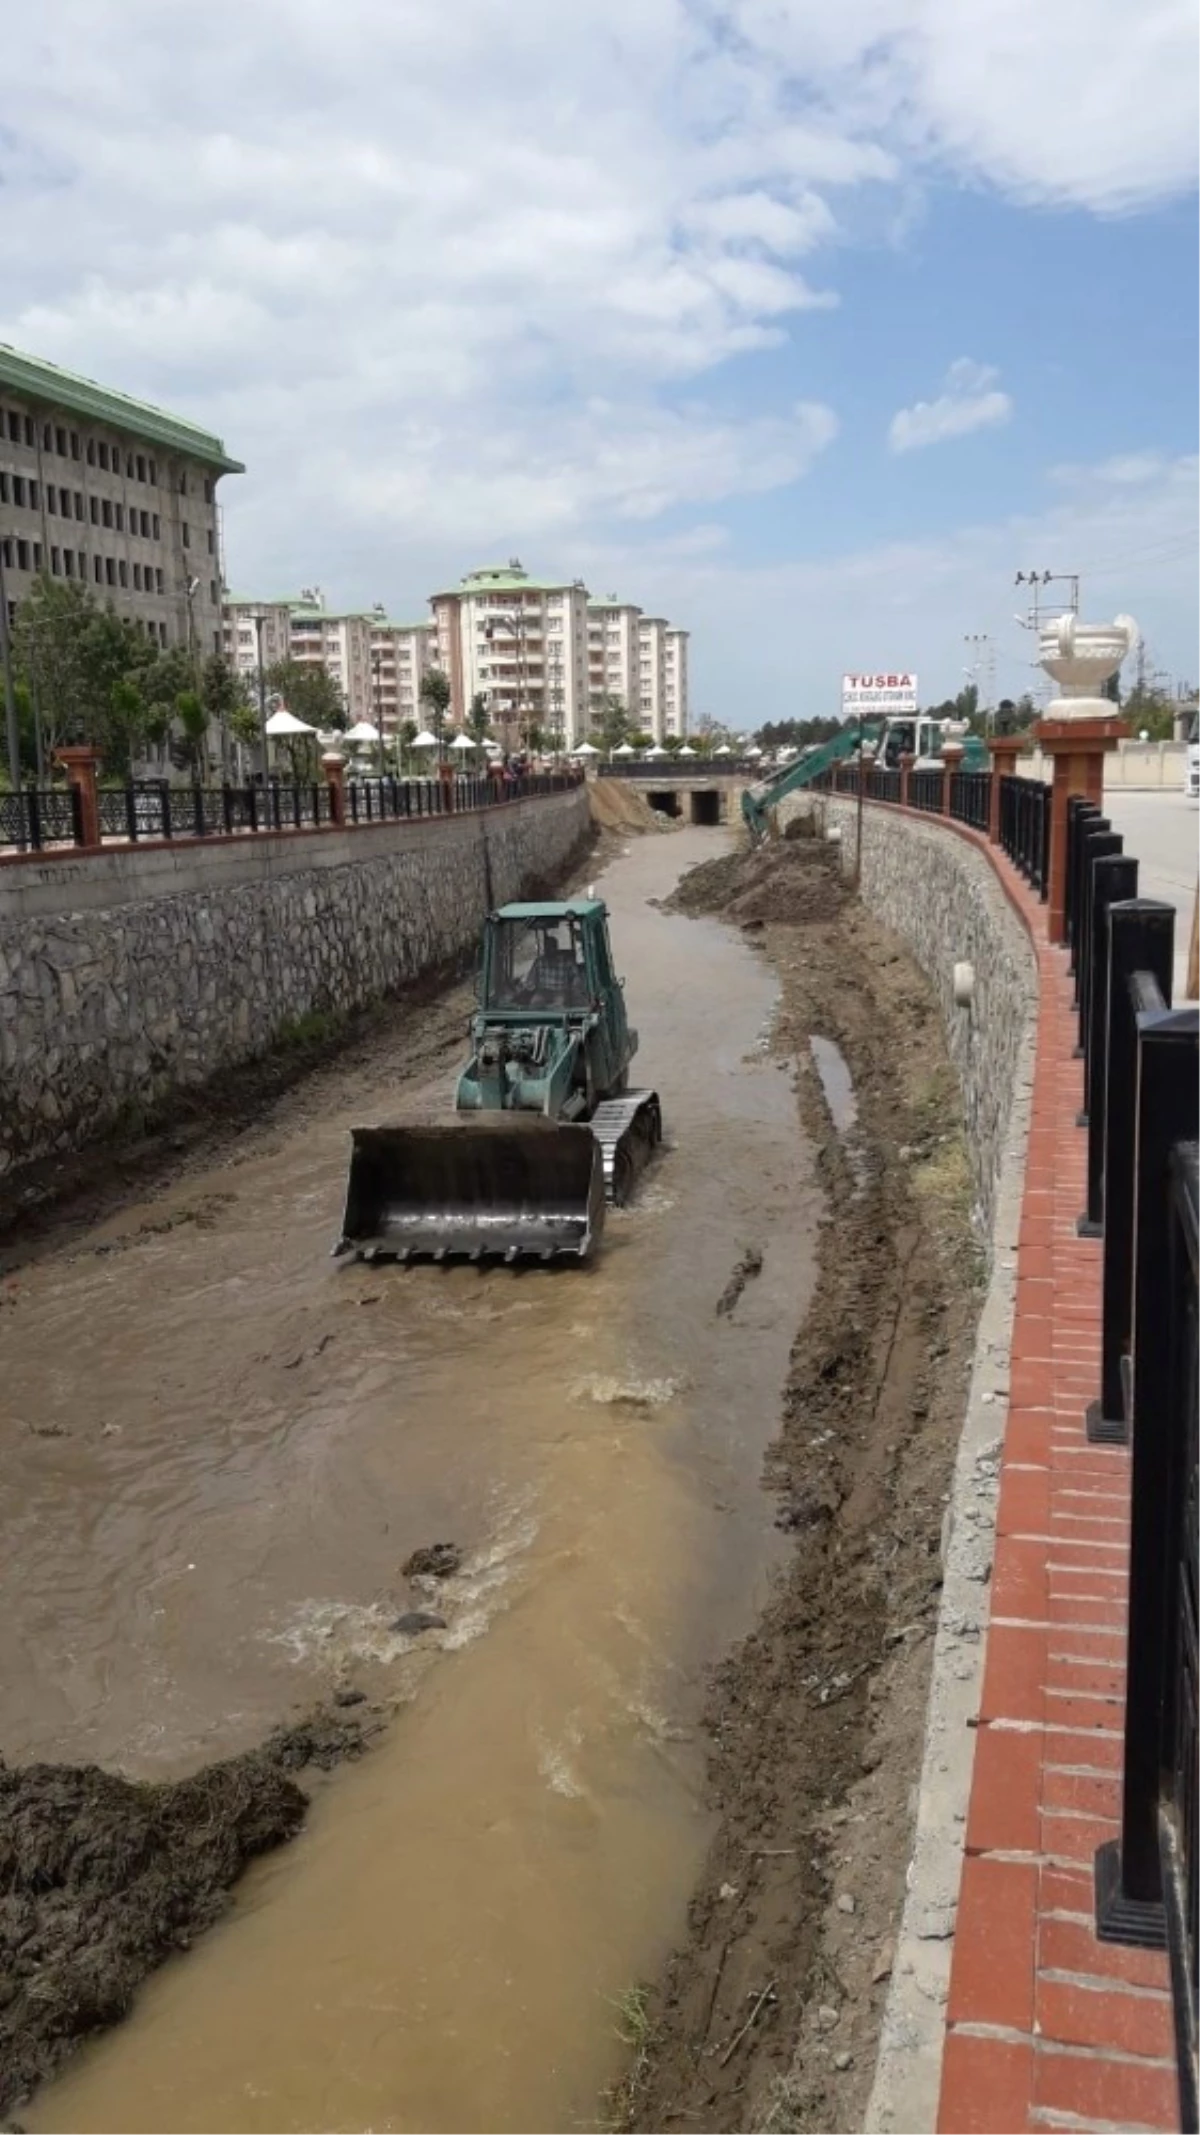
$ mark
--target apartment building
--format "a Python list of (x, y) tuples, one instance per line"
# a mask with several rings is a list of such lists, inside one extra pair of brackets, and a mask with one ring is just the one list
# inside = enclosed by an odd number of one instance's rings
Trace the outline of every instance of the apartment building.
[(223, 442), (190, 422), (0, 343), (0, 548), (11, 617), (38, 575), (80, 583), (137, 625), (159, 646), (190, 645), (201, 658), (223, 646), (217, 483), (224, 474), (245, 471), (225, 450)]
[(665, 735), (683, 738), (689, 731), (688, 630), (675, 626), (667, 626), (664, 632), (663, 726)]
[(589, 712), (593, 717), (600, 710), (606, 697), (618, 697), (634, 717), (638, 717), (639, 629), (642, 612), (637, 606), (620, 601), (614, 593), (605, 598), (588, 602), (588, 668)]
[(388, 618), (380, 606), (371, 616), (372, 720), (390, 735), (408, 723), (421, 725), (426, 717), (421, 701), (421, 684), (436, 661), (436, 630), (432, 621), (402, 622)]
[(668, 626), (665, 618), (643, 614), (639, 619), (636, 688), (631, 691), (629, 702), (631, 712), (642, 730), (651, 733), (655, 742), (661, 744), (665, 733), (665, 637)]
[(467, 574), (456, 588), (431, 595), (435, 632), (434, 660), (450, 678), (452, 723), (461, 726), (475, 697), (484, 697), (494, 731), (514, 749), (532, 725), (561, 746), (572, 747), (585, 738), (588, 725), (588, 646), (587, 593), (582, 581), (535, 581), (515, 557), (506, 565), (485, 567)]

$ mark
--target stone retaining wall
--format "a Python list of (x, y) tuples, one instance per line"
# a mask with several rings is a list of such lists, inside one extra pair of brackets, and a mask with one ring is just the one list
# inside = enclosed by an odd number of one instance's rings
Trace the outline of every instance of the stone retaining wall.
[(83, 1144), (132, 1107), (158, 1106), (175, 1086), (192, 1086), (265, 1051), (297, 1020), (317, 1012), (339, 1018), (390, 994), (422, 973), (469, 960), (487, 907), (554, 884), (583, 847), (590, 823), (586, 789), (426, 823), (182, 846), (176, 851), (127, 852), (15, 869), (0, 884), (0, 1170)]
[[(878, 807), (864, 810), (862, 895), (869, 909), (903, 939), (936, 991), (945, 1025), (948, 1050), (960, 1080), (982, 1235), (991, 1238), (999, 1176), (1015, 1090), (1028, 1049), (1037, 999), (1037, 964), (1030, 940), (985, 855), (944, 827)], [(962, 960), (975, 967), (975, 994), (969, 1008), (954, 1005), (953, 966)], [(827, 818), (842, 827), (849, 862), (854, 836), (854, 802), (830, 797)]]

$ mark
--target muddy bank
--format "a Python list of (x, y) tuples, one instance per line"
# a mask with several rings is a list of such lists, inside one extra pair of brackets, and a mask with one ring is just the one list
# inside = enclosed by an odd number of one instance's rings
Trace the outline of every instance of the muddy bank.
[(250, 1861), (292, 1838), (305, 1818), (309, 1798), (291, 1775), (311, 1765), (323, 1770), (360, 1755), (381, 1723), (378, 1715), (318, 1711), (299, 1724), (276, 1732), (260, 1750), (212, 1764), (180, 1781), (140, 1784), (93, 1766), (38, 1764), (15, 1769), (0, 1763), (0, 2113), (19, 2104), (66, 2061), (82, 2041), (124, 2019), (144, 1978), (174, 1952), (187, 1949), (225, 1910), (232, 1888)]
[[(801, 1113), (816, 1144), (827, 1199), (816, 1294), (792, 1352), (780, 1436), (768, 1456), (766, 1480), (795, 1551), (758, 1626), (717, 1672), (707, 1712), (710, 1796), (720, 1827), (689, 1912), (688, 1936), (647, 1999), (637, 2060), (615, 2104), (625, 2126), (649, 2129), (848, 2129), (861, 2125), (903, 1891), (940, 1581), (940, 1537), (979, 1301), (978, 1260), (969, 1225), (970, 1187), (956, 1094), (934, 1001), (918, 968), (843, 890), (827, 847), (791, 842), (718, 860), (686, 877), (675, 903), (747, 926), (779, 973), (783, 999), (773, 1045), (794, 1062)], [(850, 1073), (853, 1101), (833, 1121), (809, 1043), (832, 1040)]]

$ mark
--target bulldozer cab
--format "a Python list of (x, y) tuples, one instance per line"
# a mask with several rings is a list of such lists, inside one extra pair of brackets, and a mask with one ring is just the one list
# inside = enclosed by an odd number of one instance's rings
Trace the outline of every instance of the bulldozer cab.
[(587, 1011), (599, 994), (589, 962), (583, 923), (578, 916), (559, 907), (545, 911), (518, 908), (495, 913), (488, 923), (481, 988), (481, 1005), (485, 1013), (523, 1016), (534, 1010), (559, 1015), (565, 1011)]

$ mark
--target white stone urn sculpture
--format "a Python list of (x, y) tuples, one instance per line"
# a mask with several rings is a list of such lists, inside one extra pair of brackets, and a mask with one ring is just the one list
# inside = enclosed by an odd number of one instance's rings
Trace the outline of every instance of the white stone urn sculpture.
[(1059, 697), (1048, 706), (1044, 715), (1047, 720), (1074, 721), (1118, 718), (1119, 708), (1099, 694), (1102, 686), (1139, 642), (1139, 628), (1132, 618), (1123, 614), (1110, 623), (1090, 624), (1081, 622), (1075, 614), (1069, 612), (1043, 627), (1039, 636), (1039, 664), (1058, 685)]

